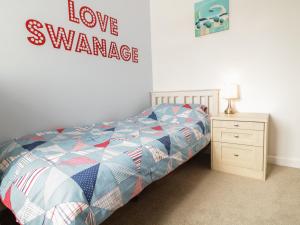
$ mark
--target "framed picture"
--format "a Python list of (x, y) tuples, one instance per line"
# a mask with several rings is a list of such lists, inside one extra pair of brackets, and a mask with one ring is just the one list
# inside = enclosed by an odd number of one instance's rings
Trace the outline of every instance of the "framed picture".
[(199, 1), (195, 3), (195, 36), (198, 37), (221, 31), (228, 30), (229, 28), (229, 0), (199, 0)]

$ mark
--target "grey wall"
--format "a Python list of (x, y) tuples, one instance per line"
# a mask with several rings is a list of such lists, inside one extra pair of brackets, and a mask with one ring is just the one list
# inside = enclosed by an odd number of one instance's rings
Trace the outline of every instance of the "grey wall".
[[(0, 9), (0, 114), (0, 141), (30, 133), (38, 130), (92, 123), (96, 121), (121, 119), (134, 114), (149, 106), (149, 93), (152, 88), (149, 3), (145, 0), (96, 0), (75, 0), (76, 5), (87, 5), (111, 15), (119, 20), (119, 37), (114, 37), (108, 34), (102, 34), (98, 31), (88, 29), (82, 25), (73, 24), (68, 21), (67, 0), (50, 0), (46, 1), (29, 0), (25, 1), (2, 1)], [(30, 44), (27, 40), (28, 33), (25, 27), (26, 20), (32, 18), (37, 19), (42, 22), (46, 22), (85, 33), (109, 40), (114, 40), (118, 43), (124, 43), (139, 48), (140, 64), (120, 62), (108, 59), (54, 49), (49, 39), (45, 46), (39, 47)]]

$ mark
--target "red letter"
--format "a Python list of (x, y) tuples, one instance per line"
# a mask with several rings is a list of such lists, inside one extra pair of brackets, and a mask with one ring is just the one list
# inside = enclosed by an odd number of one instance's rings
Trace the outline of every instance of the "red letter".
[(26, 25), (27, 30), (32, 34), (35, 36), (27, 37), (27, 38), (30, 43), (36, 45), (40, 46), (45, 44), (46, 40), (46, 39), (43, 33), (38, 30), (38, 29), (43, 28), (43, 24), (36, 20), (30, 19), (31, 20), (27, 20)]
[(111, 42), (110, 48), (108, 56), (109, 58), (113, 58), (113, 57), (117, 59), (118, 60), (120, 60), (120, 56), (118, 51), (117, 44), (115, 42)]
[(94, 55), (98, 56), (99, 54), (99, 49), (100, 51), (100, 52), (103, 57), (107, 57), (106, 41), (105, 39), (101, 39), (101, 44), (97, 37), (93, 37), (93, 47)]
[(132, 62), (137, 63), (139, 62), (138, 53), (138, 49), (136, 48), (132, 48)]
[(110, 17), (110, 33), (113, 35), (118, 36), (118, 20), (114, 18)]
[(105, 14), (103, 19), (102, 16), (102, 14), (100, 12), (96, 12), (100, 26), (100, 28), (102, 32), (106, 32), (108, 23), (108, 16), (106, 15)]
[[(80, 12), (80, 16), (81, 20), (87, 27), (92, 28), (96, 26), (96, 16), (93, 11), (93, 10), (86, 6), (82, 6), (84, 7), (81, 7)], [(92, 21), (88, 21), (86, 18), (86, 13), (90, 14), (91, 20)]]
[(131, 51), (130, 51), (131, 49), (126, 45), (122, 45), (120, 49), (120, 53), (123, 60), (125, 61), (129, 61), (131, 58)]
[(72, 22), (80, 24), (78, 23), (80, 23), (79, 19), (75, 16), (75, 11), (74, 0), (68, 0), (68, 6), (69, 16), (69, 20)]
[(58, 30), (56, 34), (55, 33), (52, 25), (50, 24), (45, 24), (54, 48), (56, 48), (60, 49), (61, 47), (61, 45), (62, 41), (66, 50), (71, 51), (72, 49), (75, 32), (76, 31), (70, 30), (69, 29), (68, 35), (69, 36), (67, 36), (64, 28), (60, 27), (58, 27)]
[(88, 40), (86, 35), (82, 33), (80, 33), (78, 39), (77, 43), (76, 52), (82, 53), (80, 52), (84, 51), (88, 54), (92, 54), (92, 53)]

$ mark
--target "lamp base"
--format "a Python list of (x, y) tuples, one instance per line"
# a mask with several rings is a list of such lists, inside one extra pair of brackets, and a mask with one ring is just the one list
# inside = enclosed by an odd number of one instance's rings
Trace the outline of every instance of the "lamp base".
[(231, 99), (228, 99), (228, 104), (227, 109), (223, 112), (228, 115), (236, 113), (235, 112), (233, 108), (232, 109)]

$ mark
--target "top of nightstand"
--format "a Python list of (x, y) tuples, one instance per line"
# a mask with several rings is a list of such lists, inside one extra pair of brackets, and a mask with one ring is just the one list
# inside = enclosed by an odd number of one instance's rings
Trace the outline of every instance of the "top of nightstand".
[(241, 121), (258, 122), (265, 122), (265, 123), (269, 122), (269, 114), (261, 113), (237, 113), (229, 115), (222, 113), (218, 114), (220, 115), (212, 116), (211, 119), (220, 120), (236, 120)]

